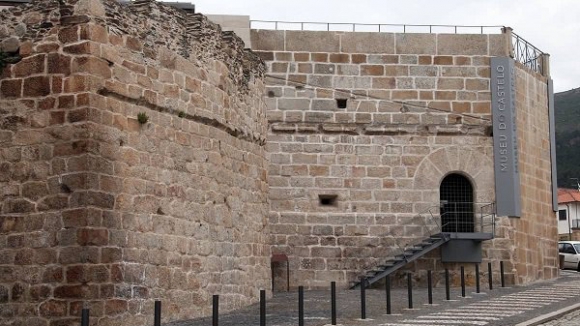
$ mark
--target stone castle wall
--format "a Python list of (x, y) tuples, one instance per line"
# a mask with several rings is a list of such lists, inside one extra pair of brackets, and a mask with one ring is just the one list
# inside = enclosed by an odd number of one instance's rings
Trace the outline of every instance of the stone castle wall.
[[(62, 4), (55, 1), (41, 1), (0, 12), (2, 49), (20, 62), (6, 66), (0, 80), (0, 196), (0, 325), (78, 325), (81, 307), (91, 308), (91, 325), (140, 325), (152, 323), (153, 300), (163, 300), (164, 321), (209, 315), (212, 294), (221, 294), (222, 309), (229, 310), (257, 301), (259, 289), (269, 288), (270, 278), (267, 226), (267, 160), (265, 152), (266, 120), (263, 100), (263, 67), (260, 59), (243, 50), (243, 42), (230, 33), (224, 33), (201, 15), (190, 15), (158, 3), (136, 2), (126, 8), (113, 1), (81, 1)], [(148, 123), (140, 124), (137, 118), (140, 113), (148, 115)]]
[[(422, 234), (412, 217), (439, 203), (439, 183), (449, 173), (459, 172), (473, 181), (476, 202), (494, 202), (490, 93), (490, 56), (509, 56), (510, 39), (507, 34), (485, 35), (403, 34), (252, 30), (252, 47), (267, 63), (267, 96), (269, 128), (268, 147), (271, 162), (269, 180), (270, 187), (272, 251), (289, 254), (291, 267), (291, 284), (326, 288), (331, 280), (346, 286), (364, 271), (384, 260), (396, 247), (394, 240)], [(514, 235), (501, 228), (510, 221), (503, 216), (499, 221), (498, 239), (484, 243), (484, 262), (493, 261), (495, 271), (500, 269), (498, 257), (511, 262), (519, 258), (524, 265), (528, 259), (512, 254), (515, 243)], [(409, 266), (420, 276), (428, 269), (439, 271), (444, 268), (437, 252)], [(516, 280), (522, 282), (543, 277), (523, 270), (509, 270), (521, 277)], [(334, 205), (321, 205), (320, 195), (337, 197)], [(546, 260), (536, 266), (554, 266), (546, 254)], [(534, 194), (523, 201), (543, 201)], [(544, 239), (549, 234), (534, 231), (534, 236)], [(528, 134), (530, 125), (523, 124), (519, 127)], [(530, 76), (538, 85), (546, 80)], [(337, 100), (346, 101), (346, 107), (340, 108)], [(542, 173), (549, 173), (549, 166), (541, 166)], [(542, 133), (542, 141), (548, 139), (548, 133)], [(546, 102), (537, 102), (545, 111)], [(525, 105), (520, 97), (519, 109)]]
[[(292, 287), (326, 288), (332, 280), (345, 287), (363, 271), (381, 262), (399, 242), (426, 234), (417, 215), (439, 203), (439, 183), (448, 173), (461, 173), (473, 182), (476, 202), (494, 202), (490, 93), (490, 57), (510, 55), (509, 35), (402, 34), (251, 30), (252, 47), (267, 66), (234, 35), (198, 14), (190, 14), (144, 0), (122, 6), (113, 1), (69, 1), (41, 1), (0, 12), (0, 46), (11, 62), (0, 76), (0, 324), (77, 325), (82, 306), (91, 307), (91, 323), (98, 325), (139, 325), (151, 323), (154, 299), (163, 299), (164, 321), (209, 315), (211, 294), (220, 294), (222, 312), (257, 301), (258, 289), (270, 289), (270, 252), (289, 255)], [(546, 79), (518, 65), (516, 72), (518, 128), (523, 214), (520, 219), (498, 217), (495, 240), (484, 242), (484, 263), (506, 261), (509, 283), (524, 283), (557, 276), (556, 228), (550, 206), (550, 171)], [(442, 264), (437, 251), (409, 266), (419, 282), (427, 269), (438, 271), (458, 266)], [(276, 277), (276, 288), (284, 288), (285, 277)], [(141, 112), (149, 117), (143, 125), (136, 119)]]
[(510, 220), (512, 229), (514, 233), (514, 255), (513, 259), (516, 278), (516, 283), (528, 283), (540, 279), (550, 279), (557, 276), (558, 257), (557, 240), (558, 242), (557, 219), (552, 209), (551, 165), (550, 150), (547, 79), (535, 73), (518, 64), (516, 68), (516, 106), (518, 130), (519, 162), (521, 177), (520, 181), (522, 192), (522, 218)]

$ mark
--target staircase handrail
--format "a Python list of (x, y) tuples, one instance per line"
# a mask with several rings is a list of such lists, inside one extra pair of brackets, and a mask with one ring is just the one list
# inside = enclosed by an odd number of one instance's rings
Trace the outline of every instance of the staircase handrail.
[[(421, 232), (415, 236), (410, 236), (403, 231), (402, 235), (395, 235), (391, 231), (381, 235), (381, 237), (393, 239), (393, 248), (389, 254), (391, 256), (402, 255), (405, 260), (407, 257), (406, 253), (427, 237), (445, 233), (443, 231), (445, 227), (442, 223), (441, 217), (446, 215), (440, 213), (442, 204), (435, 204), (409, 218), (410, 223), (397, 226), (403, 226), (403, 230), (413, 222), (419, 219), (421, 224), (413, 224), (421, 227)], [(495, 202), (468, 202), (475, 208), (470, 211), (463, 211), (466, 213), (474, 213), (474, 221), (477, 220), (476, 214), (479, 213), (479, 230), (483, 233), (487, 227), (491, 227), (490, 232), (494, 238), (495, 233)], [(485, 218), (490, 217), (490, 223), (484, 223)], [(467, 202), (463, 203), (453, 203), (456, 204), (467, 204)]]

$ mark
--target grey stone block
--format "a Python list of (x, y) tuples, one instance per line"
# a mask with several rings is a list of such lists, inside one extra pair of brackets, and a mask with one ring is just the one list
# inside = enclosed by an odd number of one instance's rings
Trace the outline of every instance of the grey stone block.
[(489, 56), (509, 56), (509, 50), (507, 47), (508, 44), (510, 44), (511, 40), (506, 40), (509, 34), (500, 34), (496, 35), (488, 35), (489, 39)]
[(436, 34), (396, 34), (396, 54), (436, 54)]
[(257, 50), (270, 51), (284, 51), (284, 31), (262, 30), (251, 30), (250, 37), (253, 49)]
[(411, 66), (409, 67), (410, 71), (410, 75), (413, 76), (430, 76), (434, 77), (438, 75), (438, 69), (440, 67), (434, 66)]
[(333, 77), (329, 76), (309, 75), (307, 79), (309, 85), (320, 87), (325, 87), (330, 88), (333, 86), (332, 83), (332, 78)]
[(352, 53), (385, 53), (390, 54), (394, 53), (394, 34), (388, 33), (355, 33), (346, 33), (341, 36), (341, 52)]
[(315, 68), (314, 72), (317, 74), (333, 74), (336, 72), (336, 68), (334, 64), (315, 64)]
[(371, 81), (372, 81), (371, 77), (360, 77), (356, 78), (355, 76), (354, 81), (354, 88), (357, 89), (367, 89), (371, 88)]
[(437, 85), (437, 80), (436, 78), (418, 77), (419, 78), (415, 78), (415, 84), (416, 88), (421, 89), (435, 89)]
[(343, 88), (350, 89), (354, 88), (354, 85), (355, 77), (345, 76), (335, 76), (334, 79), (334, 87), (337, 88)]
[(337, 73), (340, 75), (358, 75), (360, 72), (359, 65), (338, 65), (337, 69)]
[(278, 100), (278, 109), (281, 110), (308, 110), (310, 106), (310, 100), (308, 99), (293, 99), (283, 98)]
[(320, 52), (338, 52), (340, 43), (339, 37), (335, 32), (303, 31), (286, 31), (286, 36), (285, 43), (287, 51), (297, 51)]
[(397, 78), (397, 88), (400, 89), (413, 89), (414, 87), (413, 82), (413, 78), (410, 78), (406, 77), (404, 78)]
[(343, 109), (339, 109), (337, 106), (336, 100), (332, 99), (325, 100), (321, 99), (315, 99), (313, 100), (312, 101), (312, 110), (334, 111), (341, 110), (345, 110)]
[(437, 41), (437, 54), (442, 55), (483, 55), (487, 54), (487, 35), (457, 34), (439, 34)]

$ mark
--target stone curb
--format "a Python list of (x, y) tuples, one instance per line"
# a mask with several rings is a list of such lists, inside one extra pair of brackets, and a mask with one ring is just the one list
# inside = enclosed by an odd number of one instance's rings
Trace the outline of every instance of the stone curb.
[(516, 324), (515, 326), (533, 326), (541, 324), (558, 318), (580, 307), (580, 303), (578, 303), (558, 310), (553, 312), (542, 315), (524, 322)]

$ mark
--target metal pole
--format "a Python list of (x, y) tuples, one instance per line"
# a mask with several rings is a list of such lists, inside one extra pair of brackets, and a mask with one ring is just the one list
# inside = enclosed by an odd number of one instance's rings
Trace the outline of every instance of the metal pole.
[(465, 281), (464, 268), (465, 267), (461, 266), (461, 285), (462, 293), (462, 297), (465, 297)]
[(445, 269), (445, 278), (446, 296), (446, 300), (450, 301), (450, 292), (449, 275), (449, 270), (447, 269)]
[(413, 309), (413, 305), (412, 290), (412, 282), (411, 273), (407, 273), (407, 278), (408, 296), (408, 307), (409, 309)]
[(391, 286), (390, 275), (387, 275), (386, 280), (385, 286), (386, 296), (386, 312), (387, 314), (391, 314)]
[(428, 288), (428, 302), (429, 304), (433, 304), (432, 291), (432, 274), (431, 270), (428, 270), (427, 278)]
[(213, 306), (212, 313), (213, 311), (212, 325), (214, 326), (218, 326), (219, 320), (218, 322), (219, 316), (219, 295), (213, 295)]
[(476, 281), (476, 293), (480, 293), (480, 281), (479, 268), (479, 264), (476, 263), (475, 265)]
[(264, 290), (260, 290), (260, 326), (266, 326), (266, 291)]
[(81, 318), (81, 326), (89, 326), (89, 310), (88, 308), (84, 308), (82, 309)]
[(501, 287), (505, 287), (504, 269), (504, 262), (502, 261), (500, 261), (500, 271), (501, 283)]
[(337, 325), (337, 313), (336, 294), (336, 282), (332, 281), (334, 282), (331, 282), (331, 325)]
[(493, 281), (492, 266), (491, 262), (488, 262), (488, 276), (489, 290), (492, 290), (493, 288)]
[(366, 278), (362, 276), (360, 284), (361, 282), (360, 290), (361, 288), (360, 294), (361, 298), (361, 319), (366, 319), (366, 295), (365, 291), (366, 289)]
[(299, 314), (299, 326), (304, 326), (304, 290), (303, 286), (299, 286), (298, 290), (299, 298), (299, 308), (298, 306)]
[(154, 304), (154, 326), (161, 326), (161, 301), (157, 300)]

